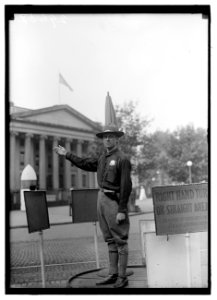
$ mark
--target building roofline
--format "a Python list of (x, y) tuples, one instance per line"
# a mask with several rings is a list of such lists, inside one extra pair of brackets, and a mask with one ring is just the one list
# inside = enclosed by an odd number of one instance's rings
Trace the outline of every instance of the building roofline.
[(44, 122), (33, 120), (28, 120), (30, 119), (24, 120), (26, 119), (14, 118), (12, 115), (11, 117), (11, 121), (22, 123), (27, 123), (25, 124), (31, 123), (29, 124), (43, 125), (49, 127), (53, 127), (62, 129), (66, 129), (81, 132), (94, 133), (101, 130), (98, 125), (93, 126), (93, 131), (88, 129), (74, 127), (60, 124), (55, 124)]
[(97, 131), (99, 128), (99, 123), (93, 121), (88, 118), (79, 112), (68, 105), (66, 104), (62, 105), (56, 105), (48, 107), (21, 112), (14, 113), (11, 115), (12, 119), (23, 119), (29, 117), (34, 116), (45, 113), (54, 111), (63, 110), (70, 112), (78, 118), (90, 126), (96, 129)]

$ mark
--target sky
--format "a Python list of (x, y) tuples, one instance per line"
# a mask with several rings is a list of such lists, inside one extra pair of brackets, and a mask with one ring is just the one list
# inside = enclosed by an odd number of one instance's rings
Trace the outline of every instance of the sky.
[[(143, 14), (65, 15), (42, 14), (37, 16), (29, 14), (25, 15), (17, 14), (10, 25), (10, 99), (15, 105), (32, 109), (41, 108), (59, 104), (67, 104), (94, 121), (104, 123), (105, 98), (108, 91), (111, 95), (114, 106), (121, 105), (130, 101), (137, 103), (137, 111), (142, 118), (152, 119), (149, 130), (174, 130), (178, 127), (191, 124), (197, 127), (207, 128), (208, 96), (208, 21), (199, 14)], [(59, 83), (59, 72), (73, 90)]]

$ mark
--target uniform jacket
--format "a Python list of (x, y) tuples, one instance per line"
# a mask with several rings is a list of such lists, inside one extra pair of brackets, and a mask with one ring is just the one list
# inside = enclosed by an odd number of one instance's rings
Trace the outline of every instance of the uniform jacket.
[(119, 194), (119, 207), (118, 212), (127, 212), (127, 205), (132, 188), (132, 184), (130, 175), (131, 171), (131, 164), (128, 158), (117, 148), (115, 148), (108, 153), (106, 151), (97, 158), (81, 158), (76, 156), (69, 152), (68, 151), (66, 155), (66, 159), (79, 168), (88, 171), (93, 172), (97, 172), (97, 178), (100, 188), (102, 188), (114, 191)]

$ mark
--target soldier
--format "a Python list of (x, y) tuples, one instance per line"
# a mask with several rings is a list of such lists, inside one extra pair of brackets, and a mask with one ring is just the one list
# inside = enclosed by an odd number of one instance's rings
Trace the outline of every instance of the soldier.
[(111, 100), (109, 95), (107, 95), (106, 109), (108, 106), (108, 101), (110, 104), (110, 108), (106, 110), (107, 113), (106, 122), (110, 124), (105, 125), (104, 131), (96, 134), (96, 136), (102, 139), (105, 149), (104, 153), (99, 156), (99, 158), (81, 158), (73, 154), (66, 151), (66, 149), (60, 146), (54, 148), (54, 150), (57, 154), (62, 155), (74, 165), (86, 171), (97, 172), (97, 176), (98, 184), (100, 188), (98, 196), (97, 211), (99, 223), (104, 239), (108, 246), (109, 260), (109, 273), (108, 277), (96, 283), (98, 285), (102, 285), (115, 283), (114, 288), (122, 288), (128, 285), (128, 281), (126, 272), (128, 259), (128, 246), (129, 220), (127, 206), (129, 198), (132, 188), (132, 184), (130, 175), (131, 171), (131, 164), (128, 158), (118, 148), (118, 141), (120, 137), (124, 135), (124, 132), (118, 130), (117, 124), (115, 124), (116, 120)]

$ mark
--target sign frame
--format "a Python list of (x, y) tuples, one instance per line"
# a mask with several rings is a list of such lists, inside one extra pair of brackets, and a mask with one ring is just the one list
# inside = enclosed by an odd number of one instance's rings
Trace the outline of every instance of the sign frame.
[(44, 230), (50, 228), (48, 209), (46, 195), (46, 191), (41, 190), (37, 190), (33, 191), (29, 190), (31, 191), (24, 191), (24, 197), (25, 203), (28, 228), (29, 233), (31, 233)]

